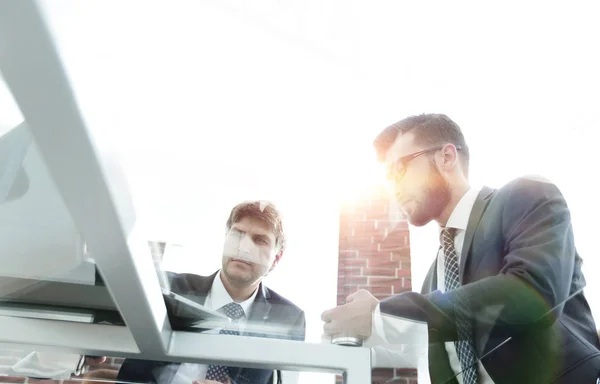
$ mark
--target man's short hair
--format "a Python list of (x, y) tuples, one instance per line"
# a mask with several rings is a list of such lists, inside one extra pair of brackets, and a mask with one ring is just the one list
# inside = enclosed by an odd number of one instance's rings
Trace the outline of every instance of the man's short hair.
[(234, 224), (245, 218), (250, 218), (258, 220), (263, 223), (274, 233), (276, 240), (276, 247), (277, 251), (285, 250), (286, 240), (283, 228), (281, 214), (272, 202), (261, 200), (257, 201), (249, 201), (243, 202), (235, 206), (232, 210), (226, 224), (227, 230), (230, 230), (233, 225)]
[(468, 176), (469, 158), (469, 150), (461, 130), (459, 126), (447, 116), (443, 114), (422, 114), (408, 117), (384, 129), (376, 138), (374, 142), (374, 146), (377, 152), (380, 161), (384, 159), (387, 153), (399, 135), (411, 132), (414, 134), (415, 144), (430, 147), (441, 146), (448, 143), (459, 146), (465, 172)]

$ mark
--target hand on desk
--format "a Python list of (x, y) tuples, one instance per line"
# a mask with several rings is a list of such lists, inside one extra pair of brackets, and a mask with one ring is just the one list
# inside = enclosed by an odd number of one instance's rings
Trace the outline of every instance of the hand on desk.
[(372, 313), (380, 302), (371, 293), (363, 289), (347, 297), (346, 304), (323, 312), (321, 317), (324, 322), (324, 333), (335, 337), (339, 335), (357, 337), (364, 340), (371, 336), (372, 324)]

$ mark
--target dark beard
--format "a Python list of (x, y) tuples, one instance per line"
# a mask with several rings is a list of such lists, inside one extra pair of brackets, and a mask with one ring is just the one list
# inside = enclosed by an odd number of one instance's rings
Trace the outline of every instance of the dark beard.
[(418, 227), (426, 225), (431, 221), (440, 216), (443, 210), (448, 204), (450, 200), (450, 188), (447, 182), (442, 176), (433, 163), (430, 163), (430, 170), (428, 179), (425, 188), (425, 192), (422, 200), (409, 219), (411, 224)]

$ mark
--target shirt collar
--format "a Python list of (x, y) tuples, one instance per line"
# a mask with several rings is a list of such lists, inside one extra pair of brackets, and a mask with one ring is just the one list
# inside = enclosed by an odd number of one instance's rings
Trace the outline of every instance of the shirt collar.
[(446, 227), (449, 228), (454, 228), (465, 231), (468, 225), (470, 215), (478, 195), (480, 191), (480, 188), (470, 188), (463, 196), (454, 209), (451, 214), (447, 222)]
[[(211, 299), (211, 304), (213, 309), (219, 309), (224, 306), (234, 301), (229, 294), (226, 289), (221, 279), (221, 275), (219, 270), (213, 282), (210, 293)], [(258, 291), (257, 288), (250, 297), (244, 301), (239, 303), (244, 311), (246, 318), (248, 318), (250, 313), (251, 307), (254, 301)]]

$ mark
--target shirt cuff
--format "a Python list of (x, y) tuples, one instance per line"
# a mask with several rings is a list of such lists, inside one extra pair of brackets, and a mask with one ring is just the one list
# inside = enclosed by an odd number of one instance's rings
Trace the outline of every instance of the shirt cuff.
[(378, 304), (373, 313), (372, 318), (372, 334), (371, 338), (379, 338), (378, 342), (388, 343), (385, 333), (383, 319), (380, 308), (380, 304)]

